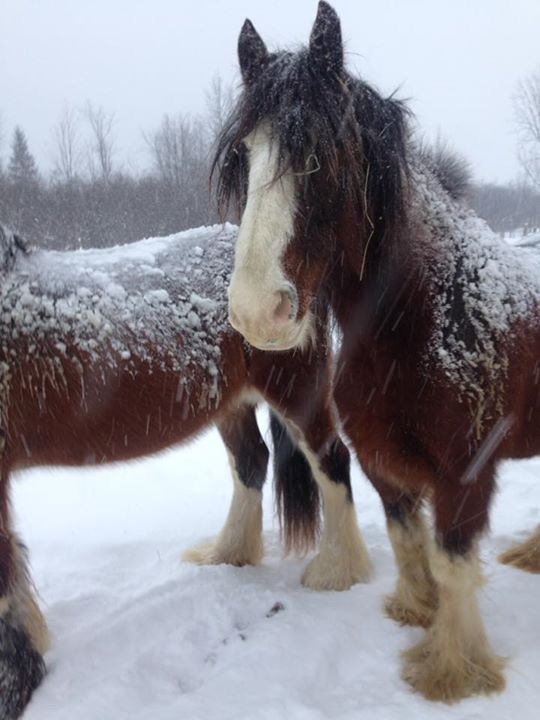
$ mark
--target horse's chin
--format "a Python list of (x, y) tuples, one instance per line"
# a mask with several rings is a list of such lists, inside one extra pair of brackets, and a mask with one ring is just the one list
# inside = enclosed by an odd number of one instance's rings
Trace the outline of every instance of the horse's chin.
[(244, 338), (250, 345), (259, 350), (266, 352), (284, 352), (296, 349), (303, 350), (313, 343), (313, 338), (312, 319), (310, 314), (306, 314), (300, 322), (296, 323), (286, 334), (279, 337), (274, 337), (270, 339), (253, 336), (245, 332), (242, 333)]
[(292, 350), (298, 347), (297, 343), (292, 341), (288, 342), (276, 341), (272, 340), (272, 341), (263, 342), (251, 339), (247, 336), (245, 339), (250, 345), (259, 350), (267, 352), (283, 352)]

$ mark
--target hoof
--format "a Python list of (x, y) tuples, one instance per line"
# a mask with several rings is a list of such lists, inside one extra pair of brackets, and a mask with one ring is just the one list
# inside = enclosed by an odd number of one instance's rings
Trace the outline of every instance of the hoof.
[(339, 591), (349, 590), (355, 584), (370, 581), (372, 570), (369, 560), (355, 557), (354, 562), (344, 562), (342, 557), (336, 561), (335, 557), (329, 558), (322, 553), (318, 553), (308, 564), (303, 574), (301, 582), (307, 588), (318, 591), (324, 591), (328, 590)]
[(21, 630), (9, 624), (4, 620), (0, 620), (0, 719), (5, 720), (14, 720), (20, 717), (29, 701), (33, 692), (41, 682), (45, 674), (45, 665), (42, 657), (33, 647), (27, 635)]
[(403, 654), (404, 663), (402, 677), (415, 691), (420, 693), (428, 700), (445, 702), (450, 704), (471, 696), (501, 692), (505, 686), (505, 679), (502, 671), (505, 663), (503, 659), (494, 655), (486, 654), (482, 657), (465, 657), (459, 654), (450, 659), (442, 656), (428, 639)]
[(386, 596), (384, 603), (384, 613), (391, 619), (404, 626), (417, 626), (427, 628), (432, 625), (437, 607), (437, 599), (434, 594), (429, 600), (415, 600), (408, 603), (397, 593)]
[(538, 574), (540, 573), (540, 537), (537, 532), (536, 535), (522, 543), (511, 548), (498, 557), (498, 561), (503, 564), (510, 565), (527, 572)]
[(182, 555), (183, 560), (190, 563), (200, 565), (212, 565), (227, 564), (239, 567), (250, 565), (256, 565), (260, 563), (263, 553), (262, 543), (257, 547), (236, 549), (234, 548), (220, 547), (219, 543), (208, 543), (199, 545), (185, 551)]

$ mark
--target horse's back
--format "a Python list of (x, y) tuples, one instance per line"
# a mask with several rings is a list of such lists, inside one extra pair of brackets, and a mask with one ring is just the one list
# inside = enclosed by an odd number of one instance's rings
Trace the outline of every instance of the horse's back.
[(35, 251), (19, 257), (0, 285), (2, 354), (2, 419), (18, 451), (31, 464), (46, 461), (69, 462), (121, 459), (165, 447), (179, 441), (205, 426), (234, 392), (245, 373), (242, 344), (227, 323), (227, 285), (231, 270), (236, 231), (235, 227), (197, 229), (171, 237), (146, 240), (117, 248), (72, 252)]

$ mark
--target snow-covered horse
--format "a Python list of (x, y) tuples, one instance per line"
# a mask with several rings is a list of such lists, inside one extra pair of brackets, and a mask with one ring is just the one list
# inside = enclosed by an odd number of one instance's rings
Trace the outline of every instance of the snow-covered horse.
[[(12, 470), (43, 464), (82, 465), (124, 460), (154, 452), (186, 440), (215, 422), (227, 447), (234, 481), (233, 501), (224, 527), (213, 545), (190, 550), (185, 557), (199, 563), (257, 564), (262, 554), (261, 492), (269, 453), (258, 429), (254, 411), (255, 396), (264, 398), (293, 429), (300, 428), (309, 439), (300, 454), (276, 417), (271, 424), (276, 443), (276, 473), (287, 547), (305, 550), (315, 539), (318, 516), (316, 481), (323, 466), (328, 482), (350, 497), (349, 454), (336, 433), (332, 409), (329, 342), (324, 317), (314, 330), (318, 349), (272, 355), (249, 348), (227, 321), (227, 294), (237, 231), (236, 227), (198, 229), (167, 238), (145, 240), (119, 248), (62, 253), (29, 249), (16, 235), (0, 228), (0, 436), (1, 448), (0, 527), (0, 719), (18, 717), (44, 673), (43, 654), (47, 645), (46, 625), (33, 595), (24, 550), (12, 527), (9, 506), (9, 480)], [(309, 563), (302, 582), (312, 588), (344, 589), (367, 576), (368, 562), (359, 534), (355, 545), (344, 545), (343, 523), (354, 524), (354, 516), (342, 516), (334, 506), (324, 509), (325, 524), (319, 553)]]
[[(476, 543), (486, 526), (499, 460), (540, 454), (540, 272), (521, 262), (462, 202), (451, 169), (430, 160), (415, 146), (407, 128), (407, 112), (401, 102), (385, 98), (345, 69), (339, 19), (328, 3), (320, 2), (309, 46), (294, 52), (270, 52), (248, 20), (239, 37), (239, 60), (245, 88), (221, 137), (215, 165), (223, 204), (234, 198), (243, 209), (229, 294), (231, 323), (256, 347), (268, 350), (313, 346), (317, 314), (330, 306), (340, 326), (342, 341), (336, 364), (335, 399), (344, 427), (365, 472), (381, 496), (399, 570), (396, 593), (387, 600), (386, 612), (400, 622), (426, 626), (427, 637), (405, 654), (403, 678), (427, 698), (450, 701), (478, 693), (498, 691), (504, 687), (503, 662), (489, 646), (475, 595), (481, 578)], [(430, 540), (420, 510), (423, 498), (432, 500), (436, 538)]]

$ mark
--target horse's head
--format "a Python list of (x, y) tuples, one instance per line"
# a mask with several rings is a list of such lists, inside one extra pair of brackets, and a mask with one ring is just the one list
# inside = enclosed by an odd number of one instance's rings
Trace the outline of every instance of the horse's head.
[(294, 53), (285, 51), (270, 53), (250, 22), (246, 21), (240, 33), (238, 49), (244, 89), (220, 139), (214, 167), (219, 175), (218, 191), (223, 208), (234, 198), (242, 215), (229, 294), (230, 321), (250, 343), (262, 349), (283, 350), (306, 345), (312, 336), (313, 302), (326, 276), (335, 265), (347, 261), (338, 240), (351, 232), (351, 219), (360, 213), (362, 221), (354, 226), (354, 250), (361, 259), (363, 245), (377, 222), (369, 216), (375, 202), (385, 200), (390, 214), (394, 211), (401, 172), (396, 153), (403, 152), (403, 112), (398, 102), (384, 99), (364, 83), (351, 77), (345, 69), (339, 17), (327, 3), (321, 1), (308, 46)]

